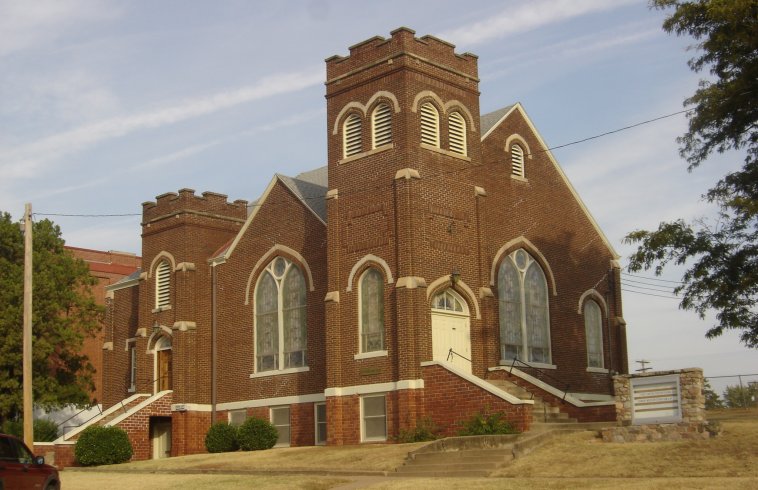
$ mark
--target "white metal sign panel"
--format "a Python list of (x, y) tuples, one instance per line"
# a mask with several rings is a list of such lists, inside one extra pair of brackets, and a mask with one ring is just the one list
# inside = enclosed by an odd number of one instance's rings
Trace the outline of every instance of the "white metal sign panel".
[(632, 423), (636, 425), (656, 423), (675, 423), (682, 421), (681, 410), (681, 401), (679, 375), (667, 375), (631, 379), (632, 403)]

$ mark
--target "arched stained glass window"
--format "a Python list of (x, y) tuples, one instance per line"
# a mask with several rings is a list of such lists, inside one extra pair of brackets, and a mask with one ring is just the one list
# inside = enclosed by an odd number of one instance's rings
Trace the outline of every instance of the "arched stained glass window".
[(547, 283), (542, 267), (524, 250), (520, 248), (503, 259), (498, 274), (498, 289), (501, 356), (503, 360), (519, 359), (524, 361), (549, 364), (551, 362), (549, 308)]
[(588, 359), (588, 367), (604, 368), (603, 351), (602, 326), (602, 313), (598, 304), (592, 300), (587, 300), (584, 306), (584, 314)]
[(256, 325), (255, 329), (256, 372), (285, 369), (306, 366), (307, 338), (307, 293), (305, 279), (299, 268), (283, 257), (277, 257), (265, 268), (257, 283), (255, 297), (255, 307)]
[(361, 276), (360, 285), (360, 302), (361, 342), (361, 352), (371, 352), (384, 350), (384, 279), (381, 273), (375, 268), (370, 268)]

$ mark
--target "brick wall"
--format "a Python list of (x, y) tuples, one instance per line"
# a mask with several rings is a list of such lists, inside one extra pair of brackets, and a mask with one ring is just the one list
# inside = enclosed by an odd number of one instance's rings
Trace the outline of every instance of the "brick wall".
[(506, 418), (517, 431), (522, 432), (529, 430), (532, 422), (532, 404), (514, 405), (477, 386), (470, 383), (447, 370), (437, 365), (423, 367), (423, 374), (425, 387), (424, 392), (425, 415), (429, 416), (440, 431), (441, 435), (448, 436), (456, 435), (462, 421), (469, 419), (475, 413), (489, 414), (496, 412), (504, 412)]

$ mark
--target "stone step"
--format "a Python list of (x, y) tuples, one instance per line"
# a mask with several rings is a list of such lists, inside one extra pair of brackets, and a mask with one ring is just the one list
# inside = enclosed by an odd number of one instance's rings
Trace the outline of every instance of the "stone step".
[(497, 462), (470, 462), (466, 463), (458, 462), (441, 462), (437, 463), (413, 464), (405, 465), (400, 467), (395, 471), (403, 473), (423, 471), (437, 473), (448, 471), (453, 469), (458, 470), (487, 470), (491, 471), (501, 466), (506, 461), (501, 461)]
[(423, 470), (411, 471), (388, 473), (388, 476), (401, 477), (422, 477), (426, 478), (439, 477), (456, 477), (461, 478), (484, 477), (488, 477), (492, 470), (486, 470), (480, 469), (476, 470), (455, 469), (449, 468), (446, 470)]
[(512, 445), (506, 448), (457, 451), (433, 452), (415, 454), (412, 460), (407, 463), (407, 465), (414, 464), (427, 464), (457, 462), (465, 464), (483, 462), (502, 462), (512, 458)]

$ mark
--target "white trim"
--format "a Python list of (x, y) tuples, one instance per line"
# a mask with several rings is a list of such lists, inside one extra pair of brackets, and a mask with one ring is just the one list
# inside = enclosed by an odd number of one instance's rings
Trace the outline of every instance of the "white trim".
[(515, 111), (518, 110), (546, 155), (555, 168), (593, 227), (599, 235), (614, 259), (622, 258), (616, 251), (586, 206), (551, 152), (548, 146), (545, 142), (520, 103), (516, 103), (505, 115), (482, 136), (482, 140), (490, 134), (498, 125)]
[(76, 428), (61, 436), (53, 442), (56, 444), (62, 443), (71, 437), (79, 433), (89, 426), (95, 424), (104, 418), (122, 408), (122, 404), (127, 405), (139, 397), (149, 397), (149, 394), (135, 394), (130, 396), (118, 404), (112, 406), (104, 411), (99, 415), (91, 419), (84, 424)]
[(153, 271), (157, 263), (161, 258), (165, 258), (168, 260), (171, 267), (171, 273), (175, 270), (176, 261), (172, 254), (166, 251), (161, 251), (154, 257), (151, 263), (150, 267), (147, 272), (147, 278), (153, 278)]
[(586, 402), (587, 401), (615, 401), (615, 398), (611, 395), (601, 394), (585, 393), (581, 393), (575, 392), (571, 394), (576, 398)]
[[(375, 394), (365, 394), (360, 397), (359, 405), (360, 427), (360, 442), (383, 442), (388, 440), (388, 424), (387, 393), (377, 393)], [(366, 420), (365, 417), (364, 402), (365, 398), (378, 398), (380, 397), (384, 398), (384, 437), (375, 437), (367, 438), (365, 432), (365, 424)], [(373, 418), (379, 418), (379, 416), (370, 416)]]
[(173, 393), (173, 390), (165, 390), (155, 394), (143, 401), (138, 404), (125, 413), (111, 420), (104, 424), (105, 427), (115, 426), (119, 423), (135, 413), (166, 395)]
[[(540, 369), (556, 370), (558, 366), (551, 364), (535, 362), (530, 362), (528, 366)], [(513, 363), (513, 359), (502, 359), (498, 362), (504, 367), (508, 367)]]
[(349, 275), (346, 289), (346, 293), (352, 291), (352, 286), (356, 272), (365, 264), (368, 262), (375, 262), (382, 267), (386, 276), (386, 283), (391, 284), (395, 282), (390, 268), (386, 261), (376, 255), (368, 254), (363, 257), (353, 266)]
[(245, 294), (245, 305), (250, 304), (250, 289), (253, 279), (261, 268), (267, 266), (273, 256), (280, 252), (283, 252), (293, 257), (301, 264), (308, 282), (308, 291), (312, 293), (315, 289), (310, 268), (306, 260), (296, 251), (284, 245), (279, 244), (275, 244), (259, 259), (253, 268), (248, 278)]
[[(326, 399), (324, 394), (318, 393), (316, 394), (300, 395), (254, 400), (250, 400), (235, 402), (230, 402), (217, 404), (217, 410), (233, 410), (249, 408), (267, 407), (271, 406), (300, 404), (311, 403), (324, 402)], [(204, 405), (208, 410), (197, 410), (199, 411), (211, 411), (211, 405)]]
[(594, 288), (590, 288), (581, 295), (579, 299), (578, 304), (577, 313), (581, 315), (583, 312), (583, 304), (587, 297), (592, 297), (599, 305), (603, 311), (603, 316), (608, 317), (608, 308), (606, 303), (602, 295), (596, 290)]
[(365, 157), (383, 152), (394, 148), (394, 143), (391, 142), (376, 148), (371, 149), (352, 154), (350, 156), (344, 157), (336, 162), (339, 164), (346, 164), (351, 162)]
[(609, 373), (609, 370), (605, 368), (588, 366), (586, 369), (587, 372), (594, 373), (602, 373), (606, 374)]
[(309, 366), (302, 366), (302, 367), (282, 369), (283, 370), (272, 370), (253, 373), (248, 376), (251, 378), (260, 378), (279, 375), (283, 375), (304, 372), (306, 372), (310, 370)]
[(367, 109), (380, 97), (385, 97), (392, 101), (393, 108), (395, 113), (401, 112), (399, 103), (395, 95), (388, 91), (382, 91), (384, 90), (375, 92), (365, 105), (355, 101), (351, 101), (342, 108), (335, 119), (333, 127), (333, 135), (337, 135), (339, 128), (339, 122), (348, 111), (354, 108), (358, 109), (363, 113), (364, 117), (367, 113)]
[(532, 376), (516, 368), (512, 368), (508, 366), (498, 366), (488, 368), (488, 371), (496, 371), (500, 370), (507, 371), (511, 374), (520, 378), (551, 394), (568, 402), (577, 407), (610, 406), (615, 404), (615, 400), (598, 402), (585, 402), (577, 398), (575, 394), (565, 393), (552, 386), (547, 384)]
[[(468, 296), (468, 300), (474, 305), (475, 317), (477, 319), (481, 319), (480, 307), (475, 294), (471, 288), (462, 280), (458, 280), (456, 286), (460, 288)], [(433, 293), (439, 292), (440, 286), (447, 283), (448, 284), (447, 288), (454, 289), (449, 275), (445, 275), (435, 280), (427, 286), (427, 300), (430, 300)], [(460, 294), (462, 291), (455, 291)]]
[(549, 278), (552, 288), (553, 296), (557, 296), (557, 288), (553, 273), (548, 261), (537, 247), (522, 235), (509, 241), (498, 250), (493, 259), (490, 277), (490, 286), (496, 286), (496, 272), (499, 265), (502, 260), (502, 256), (510, 249), (518, 245), (531, 255), (535, 255), (541, 260), (537, 260), (540, 266)]
[(367, 385), (357, 385), (346, 387), (339, 387), (327, 388), (324, 392), (325, 397), (337, 397), (377, 393), (388, 392), (412, 389), (424, 389), (424, 379), (416, 379), (414, 380), (403, 380), (392, 382), (371, 384)]
[(108, 294), (118, 290), (124, 289), (138, 285), (140, 278), (139, 277), (132, 279), (118, 282), (111, 285), (105, 286), (105, 290)]
[(360, 353), (354, 355), (354, 359), (357, 360), (372, 358), (381, 357), (388, 357), (388, 350), (380, 350), (378, 351), (373, 351)]
[(438, 361), (426, 361), (420, 363), (420, 367), (439, 366), (445, 369), (471, 383), (512, 404), (534, 404), (534, 400), (523, 400), (513, 395), (474, 375), (461, 370), (449, 364)]

